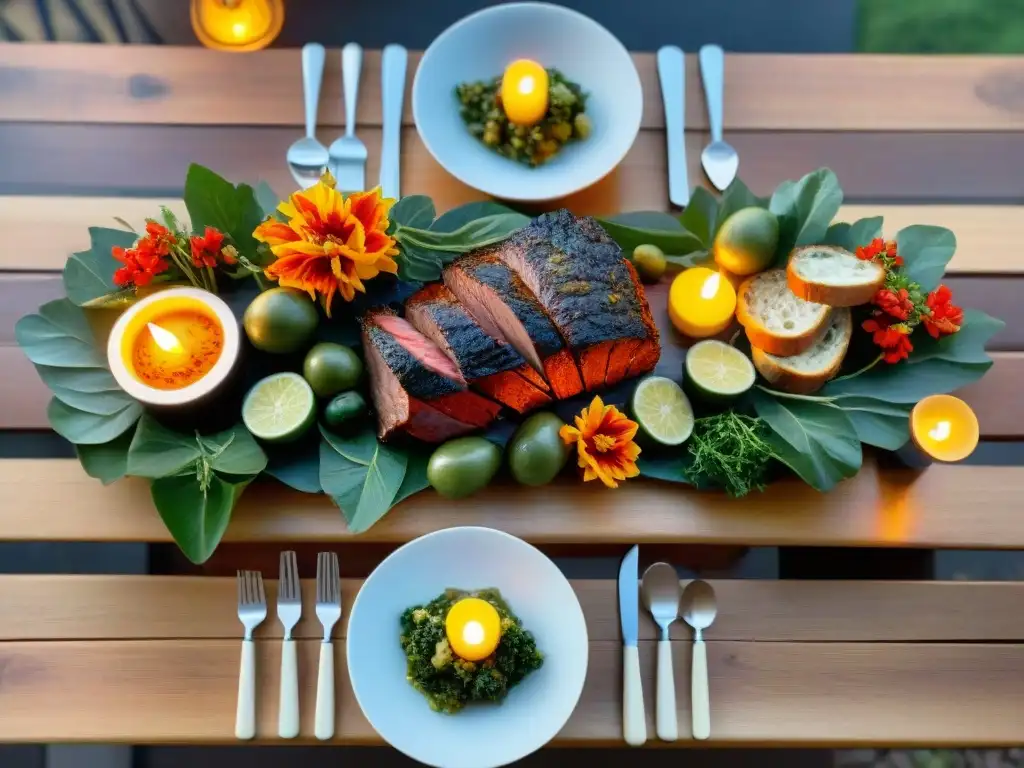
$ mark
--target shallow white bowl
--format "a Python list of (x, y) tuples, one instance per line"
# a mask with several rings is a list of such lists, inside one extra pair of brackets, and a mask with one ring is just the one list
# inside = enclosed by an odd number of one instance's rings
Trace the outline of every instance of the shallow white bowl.
[[(594, 184), (614, 169), (626, 155), (639, 131), (643, 107), (642, 84), (631, 56), (617, 38), (594, 20), (569, 8), (543, 3), (528, 2), (496, 5), (469, 15), (445, 30), (425, 51), (414, 80), (412, 98), (415, 123), (426, 148), (444, 169), (467, 185), (504, 200), (541, 201), (564, 197)], [(569, 144), (547, 163), (534, 169), (498, 155), (469, 133), (460, 116), (455, 87), (461, 82), (485, 80), (501, 75), (511, 60), (529, 58), (549, 68), (556, 68), (589, 93), (586, 111), (594, 128), (588, 139)]]
[[(425, 535), (397, 549), (373, 571), (358, 594), (349, 617), (346, 652), (351, 685), (362, 712), (383, 739), (403, 753), (426, 764), (446, 768), (490, 768), (514, 762), (544, 746), (562, 729), (578, 702), (586, 675), (589, 645), (584, 616), (574, 590), (556, 565), (536, 548), (502, 531), (478, 527), (457, 527)], [(452, 716), (432, 711), (426, 699), (406, 681), (406, 660), (399, 643), (400, 617), (405, 608), (430, 601), (449, 587), (470, 590), (495, 586), (534, 636), (545, 659), (542, 667), (525, 678), (501, 704), (475, 704)]]

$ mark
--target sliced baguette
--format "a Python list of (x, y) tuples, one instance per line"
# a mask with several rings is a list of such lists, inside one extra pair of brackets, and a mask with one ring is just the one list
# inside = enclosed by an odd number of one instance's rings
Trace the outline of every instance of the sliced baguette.
[(868, 303), (885, 281), (885, 269), (875, 262), (859, 259), (852, 253), (836, 246), (813, 245), (795, 249), (791, 254), (787, 268), (787, 280), (792, 293), (805, 300), (834, 307), (850, 307)]
[(838, 373), (850, 343), (853, 326), (850, 309), (838, 308), (833, 311), (829, 325), (813, 346), (801, 354), (788, 357), (779, 357), (752, 346), (752, 360), (759, 373), (777, 389), (794, 394), (810, 394), (818, 390)]
[(780, 268), (760, 273), (749, 278), (739, 286), (736, 318), (743, 327), (752, 346), (778, 356), (798, 355), (813, 345), (827, 324), (831, 310), (828, 306), (805, 301), (794, 295), (787, 285), (786, 272)]

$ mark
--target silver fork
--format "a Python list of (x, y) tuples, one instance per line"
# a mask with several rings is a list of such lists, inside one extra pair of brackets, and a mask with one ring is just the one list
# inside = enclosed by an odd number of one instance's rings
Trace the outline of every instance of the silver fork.
[(317, 739), (324, 740), (332, 738), (334, 734), (335, 710), (335, 682), (333, 648), (331, 637), (333, 628), (340, 619), (342, 612), (338, 555), (332, 552), (318, 553), (317, 573), (316, 614), (324, 629), (324, 639), (321, 645), (319, 667), (315, 722), (315, 734)]
[(251, 739), (255, 736), (255, 648), (253, 640), (253, 631), (266, 619), (267, 607), (262, 577), (261, 573), (253, 571), (237, 571), (238, 600), (238, 616), (244, 628), (241, 656), (236, 719), (236, 738), (244, 740)]
[(355, 136), (356, 124), (356, 111), (363, 53), (361, 46), (355, 43), (348, 43), (342, 50), (343, 93), (345, 106), (345, 134), (332, 142), (328, 149), (330, 170), (336, 180), (338, 189), (344, 192), (361, 191), (365, 190), (365, 168), (367, 160), (367, 150), (364, 144)]
[(278, 731), (281, 738), (295, 738), (299, 732), (299, 702), (296, 643), (292, 638), (292, 631), (301, 617), (301, 590), (298, 572), (296, 555), (294, 551), (281, 552), (280, 563), (280, 576), (278, 588), (278, 617), (284, 629), (280, 686), (279, 719)]

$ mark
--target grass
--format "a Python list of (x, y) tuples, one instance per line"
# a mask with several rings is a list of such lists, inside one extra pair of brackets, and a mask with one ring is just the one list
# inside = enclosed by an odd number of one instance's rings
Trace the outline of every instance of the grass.
[(882, 53), (954, 54), (1024, 54), (1024, 0), (859, 0), (858, 17), (858, 49), (863, 52)]

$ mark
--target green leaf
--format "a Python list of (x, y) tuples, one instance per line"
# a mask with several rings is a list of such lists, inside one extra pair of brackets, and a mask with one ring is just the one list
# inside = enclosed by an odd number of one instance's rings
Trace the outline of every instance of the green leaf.
[(185, 434), (166, 428), (151, 415), (145, 414), (140, 421), (128, 452), (127, 461), (127, 475), (153, 479), (172, 476), (183, 472), (193, 467), (202, 454), (194, 434)]
[(409, 497), (421, 491), (431, 487), (427, 475), (427, 469), (430, 453), (419, 450), (409, 452), (406, 473), (392, 503), (392, 508)]
[(423, 195), (412, 195), (401, 198), (391, 209), (389, 213), (389, 218), (393, 225), (422, 229), (430, 227), (436, 215), (435, 207), (430, 197)]
[(439, 232), (452, 232), (477, 219), (498, 214), (515, 213), (515, 211), (507, 206), (491, 201), (476, 201), (451, 209), (440, 216), (429, 225), (429, 230)]
[(882, 236), (883, 216), (874, 217), (861, 219), (851, 224), (842, 222), (832, 224), (826, 232), (823, 244), (836, 245), (854, 253), (858, 247), (866, 246), (874, 239)]
[(93, 445), (76, 445), (76, 452), (79, 460), (88, 475), (107, 485), (120, 479), (127, 474), (127, 459), (129, 447), (134, 434), (129, 430), (116, 438), (105, 443)]
[(123, 409), (113, 414), (97, 414), (71, 407), (55, 397), (50, 400), (47, 410), (48, 420), (55, 431), (70, 442), (79, 445), (83, 444), (94, 445), (110, 442), (133, 426), (142, 414), (142, 407), (133, 400)]
[(664, 257), (668, 263), (676, 265), (684, 269), (691, 268), (697, 266), (707, 266), (712, 264), (713, 260), (712, 254), (706, 250), (699, 250), (683, 256), (678, 256), (669, 254)]
[(298, 445), (267, 446), (268, 463), (265, 473), (294, 489), (306, 493), (322, 493), (320, 481), (320, 441), (304, 441)]
[(204, 492), (195, 476), (179, 476), (156, 479), (151, 484), (151, 494), (155, 505), (165, 525), (181, 550), (191, 562), (198, 564), (205, 562), (214, 552), (228, 526), (234, 505), (251, 480), (247, 479), (241, 482), (229, 482), (215, 475)]
[(264, 471), (268, 462), (267, 456), (253, 437), (243, 425), (240, 423), (228, 429), (210, 436), (202, 436), (198, 438), (206, 450), (211, 468), (223, 474), (249, 476), (254, 476)]
[(112, 257), (112, 249), (116, 246), (127, 248), (133, 245), (138, 236), (134, 232), (102, 227), (89, 227), (90, 245), (89, 250), (72, 254), (66, 263), (63, 272), (63, 281), (67, 297), (76, 305), (83, 306), (104, 299), (110, 295), (119, 293), (121, 289), (113, 282), (114, 271), (123, 265)]
[(677, 232), (685, 229), (678, 218), (668, 213), (660, 211), (634, 211), (617, 214), (608, 218), (607, 221), (638, 229), (646, 229), (660, 231)]
[(963, 321), (958, 332), (935, 339), (919, 326), (912, 339), (914, 349), (906, 363), (915, 365), (930, 359), (939, 359), (957, 363), (973, 364), (990, 362), (990, 358), (984, 347), (991, 338), (1005, 327), (1005, 323), (1001, 320), (994, 318), (979, 310), (968, 309), (963, 312)]
[(264, 217), (263, 210), (255, 195), (253, 188), (246, 184), (233, 185), (228, 181), (203, 166), (192, 164), (188, 169), (183, 196), (193, 231), (200, 233), (208, 226), (212, 226), (229, 236), (238, 250), (248, 258), (256, 253), (258, 244), (252, 234)]
[(750, 207), (768, 208), (768, 199), (757, 197), (738, 177), (726, 189), (719, 202), (713, 235), (719, 229), (728, 217), (739, 210)]
[(353, 437), (343, 437), (321, 428), (324, 441), (321, 445), (320, 460), (320, 482), (325, 492), (332, 497), (341, 509), (350, 529), (355, 533), (366, 531), (390, 509), (406, 474), (408, 459), (407, 454), (377, 441), (373, 433), (367, 430)]
[(945, 228), (926, 225), (911, 225), (896, 233), (897, 250), (904, 263), (902, 271), (905, 276), (919, 284), (924, 292), (929, 292), (937, 287), (956, 248), (956, 239), (953, 232)]
[(826, 403), (807, 400), (777, 398), (758, 387), (752, 393), (752, 400), (757, 413), (772, 430), (766, 437), (776, 457), (814, 488), (823, 492), (831, 490), (838, 482), (857, 473), (862, 463), (861, 443), (850, 419), (844, 411)]
[(107, 368), (106, 356), (98, 349), (84, 312), (67, 299), (59, 299), (42, 305), (37, 313), (22, 317), (15, 326), (15, 338), (33, 364), (64, 368)]
[(451, 232), (445, 232), (400, 226), (395, 230), (395, 236), (401, 243), (431, 250), (441, 251), (451, 254), (465, 253), (487, 245), (495, 244), (504, 240), (512, 233), (529, 223), (529, 217), (514, 211), (486, 216), (472, 221)]
[(431, 282), (440, 279), (442, 270), (445, 263), (440, 252), (430, 250), (405, 243), (399, 242), (400, 254), (396, 260), (399, 266), (398, 277), (404, 282)]
[(656, 229), (633, 226), (609, 219), (598, 219), (599, 224), (628, 256), (638, 245), (647, 244), (655, 245), (667, 255), (683, 256), (705, 248), (699, 237), (684, 229), (677, 221), (672, 229)]
[(706, 247), (710, 247), (717, 228), (719, 202), (710, 191), (703, 187), (697, 187), (692, 194), (690, 201), (678, 219), (684, 228), (695, 235)]
[(828, 228), (843, 203), (843, 194), (835, 175), (830, 169), (822, 168), (808, 174), (798, 181), (785, 181), (773, 192), (768, 208), (779, 217), (780, 233), (777, 262), (784, 263), (793, 247), (819, 243), (825, 238)]
[(687, 474), (689, 455), (684, 448), (670, 455), (649, 455), (645, 452), (636, 462), (641, 476), (671, 482), (685, 484), (691, 484)]
[(903, 446), (909, 438), (909, 415), (912, 405), (908, 404), (895, 404), (869, 397), (843, 397), (835, 400), (834, 404), (842, 409), (850, 419), (860, 442), (893, 451)]
[(263, 213), (264, 217), (277, 216), (277, 206), (281, 203), (281, 198), (277, 195), (266, 181), (260, 180), (256, 185), (253, 191), (255, 198)]
[(834, 380), (821, 390), (822, 395), (830, 397), (860, 396), (881, 398), (892, 403), (913, 403), (932, 394), (942, 394), (949, 393), (980, 379), (991, 366), (991, 362), (983, 363), (958, 363), (938, 358), (931, 358), (915, 364), (904, 362), (893, 364), (882, 363), (855, 377)]

